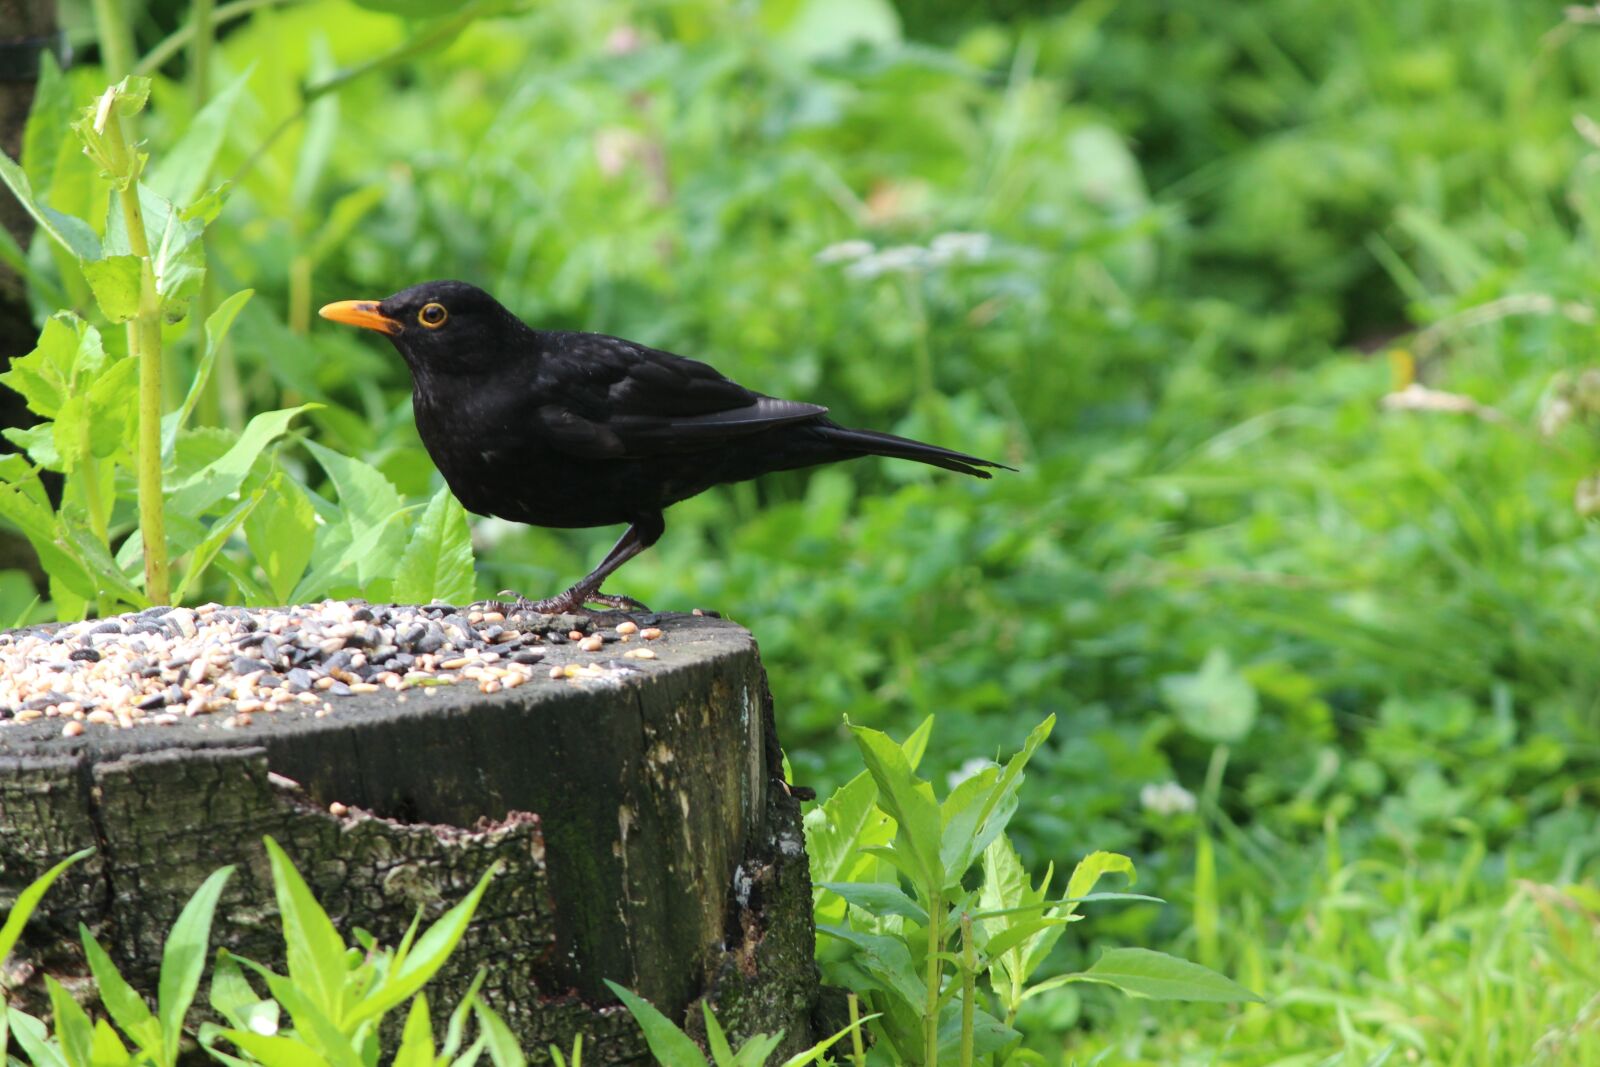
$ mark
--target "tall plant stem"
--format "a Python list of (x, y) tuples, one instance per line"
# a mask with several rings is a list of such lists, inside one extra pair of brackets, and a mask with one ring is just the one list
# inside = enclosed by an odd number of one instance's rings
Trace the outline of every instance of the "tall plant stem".
[(961, 1044), (960, 1060), (962, 1067), (972, 1067), (974, 1056), (975, 990), (977, 967), (971, 915), (964, 911), (959, 919), (962, 938), (962, 981)]
[(209, 94), (209, 57), (214, 34), (213, 26), (215, 9), (214, 0), (194, 0), (192, 8), (193, 34), (190, 41), (189, 74), (194, 108), (197, 113), (206, 104)]
[(114, 162), (113, 172), (123, 176), (117, 190), (131, 253), (140, 260), (140, 297), (136, 316), (127, 324), (129, 353), (138, 361), (139, 373), (137, 478), (140, 525), (145, 564), (145, 592), (153, 604), (167, 604), (171, 598), (162, 491), (161, 423), (162, 343), (160, 328), (160, 303), (138, 191), (137, 166), (126, 162), (132, 152), (115, 105), (104, 108), (103, 128), (110, 150), (124, 157)]
[(927, 993), (924, 1022), (924, 1067), (936, 1067), (938, 1056), (938, 1032), (939, 998), (942, 970), (939, 954), (941, 946), (940, 933), (943, 911), (942, 893), (935, 893), (930, 901), (927, 944)]
[(102, 67), (109, 82), (119, 81), (133, 70), (135, 59), (135, 51), (132, 31), (122, 8), (121, 0), (93, 0), (92, 6), (95, 20)]

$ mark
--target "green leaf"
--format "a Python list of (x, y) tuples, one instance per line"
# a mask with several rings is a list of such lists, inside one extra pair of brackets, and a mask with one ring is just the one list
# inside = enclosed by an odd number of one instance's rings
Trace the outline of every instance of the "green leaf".
[(83, 263), (83, 272), (92, 289), (99, 307), (108, 319), (114, 322), (124, 322), (137, 316), (140, 305), (141, 275), (141, 259), (132, 255), (113, 255)]
[(893, 48), (901, 41), (901, 27), (898, 12), (890, 0), (799, 0), (794, 4), (772, 6), (775, 14), (767, 15), (764, 20), (778, 41), (798, 58), (809, 61), (841, 53), (858, 46)]
[(49, 1040), (48, 1030), (41, 1021), (17, 1009), (0, 1006), (7, 1014), (11, 1035), (27, 1057), (26, 1062), (33, 1067), (66, 1067), (66, 1063), (59, 1052)]
[(180, 484), (167, 492), (167, 506), (172, 511), (192, 516), (202, 515), (214, 505), (239, 489), (256, 461), (266, 447), (287, 431), (289, 424), (297, 414), (322, 406), (318, 404), (304, 404), (296, 407), (261, 413), (252, 418), (233, 446), (222, 456)]
[[(1041, 918), (1016, 922), (991, 938), (985, 943), (984, 950), (993, 957), (997, 957), (1031, 942), (1036, 936), (1050, 929), (1065, 927), (1070, 920), (1065, 916), (1052, 915)], [(1023, 972), (1022, 979), (1026, 980), (1027, 974)]]
[(897, 847), (910, 860), (919, 889), (930, 899), (942, 889), (946, 877), (940, 859), (940, 812), (929, 783), (916, 778), (900, 746), (880, 731), (852, 725), (851, 730), (879, 792), (879, 804), (897, 823)]
[(274, 473), (266, 485), (264, 499), (247, 519), (244, 528), (251, 555), (264, 571), (274, 603), (288, 603), (295, 586), (304, 572), (315, 546), (316, 514), (303, 489), (282, 471)]
[(208, 953), (210, 929), (217, 902), (234, 868), (226, 866), (211, 874), (194, 893), (181, 911), (164, 944), (158, 983), (158, 1009), (164, 1044), (163, 1064), (176, 1063), (185, 1016), (197, 990)]
[(652, 1054), (663, 1067), (708, 1067), (706, 1059), (692, 1040), (649, 1002), (614, 982), (606, 979), (606, 984), (630, 1012), (642, 1030)]
[(189, 560), (181, 580), (172, 595), (175, 602), (182, 603), (190, 591), (201, 578), (224, 546), (241, 524), (255, 512), (267, 495), (267, 486), (261, 486), (237, 504), (227, 514), (213, 522), (205, 537), (189, 551)]
[(714, 1063), (721, 1067), (735, 1067), (736, 1057), (720, 1024), (716, 1019), (709, 1000), (701, 999), (702, 1014), (706, 1029), (706, 1043)]
[(1100, 879), (1107, 874), (1118, 873), (1127, 875), (1127, 883), (1130, 887), (1137, 883), (1137, 874), (1131, 859), (1122, 854), (1106, 851), (1094, 851), (1076, 865), (1068, 882), (1066, 894), (1068, 898), (1083, 898), (1089, 896)]
[(171, 461), (179, 431), (186, 425), (189, 417), (208, 383), (223, 342), (238, 314), (254, 293), (254, 289), (245, 289), (228, 296), (208, 317), (204, 326), (205, 349), (187, 393), (178, 410), (163, 417), (162, 424), (162, 454), (164, 463)]
[(387, 523), (404, 505), (403, 499), (393, 485), (380, 471), (368, 464), (325, 447), (315, 441), (307, 440), (304, 445), (326, 472), (336, 491), (340, 504), (356, 529), (363, 529)]
[(447, 488), (441, 488), (432, 498), (415, 529), (401, 559), (392, 596), (396, 602), (424, 604), (435, 598), (452, 603), (463, 603), (472, 599), (475, 589), (471, 532), (465, 511)]
[(103, 1006), (116, 1024), (144, 1053), (159, 1062), (163, 1044), (160, 1026), (144, 1001), (125, 980), (107, 954), (85, 925), (79, 923), (80, 939)]
[(208, 1000), (211, 1007), (236, 1028), (264, 1034), (275, 1033), (278, 1028), (280, 1009), (275, 1000), (259, 997), (246, 979), (233, 956), (223, 949), (219, 949), (216, 956)]
[(173, 203), (187, 206), (193, 203), (207, 187), (209, 175), (227, 135), (233, 113), (254, 70), (253, 64), (216, 93), (185, 127), (182, 137), (162, 154), (160, 162), (153, 168), (148, 180), (152, 189)]
[(1009, 759), (1003, 769), (987, 769), (961, 783), (947, 799), (941, 810), (940, 857), (946, 871), (946, 887), (957, 886), (978, 857), (1003, 830), (1018, 807), (1018, 794), (1023, 778), (1023, 771), (1031, 757), (1053, 729), (1055, 717), (1050, 715), (1030, 732), (1021, 749)]
[(288, 857), (274, 839), (269, 836), (263, 839), (269, 859), (285, 942), (289, 974), (295, 983), (322, 1012), (336, 1019), (341, 1016), (343, 984), (346, 969), (344, 944), (330, 920)]
[(420, 18), (426, 16), (443, 14), (459, 10), (467, 4), (470, 0), (356, 0), (357, 6), (379, 12)]
[(435, 1049), (433, 1033), (425, 995), (420, 993), (413, 1000), (402, 1032), (401, 1043), (392, 1062), (393, 1067), (434, 1067)]
[(224, 1029), (219, 1032), (264, 1067), (330, 1067), (329, 1062), (302, 1040), (294, 1037), (266, 1036), (236, 1029)]
[(93, 853), (94, 848), (87, 848), (74, 853), (54, 865), (24, 888), (17, 896), (13, 905), (0, 927), (0, 961), (4, 960), (11, 952), (20, 936), (23, 928), (47, 890), (64, 871)]
[(1192, 674), (1173, 674), (1162, 677), (1159, 683), (1162, 698), (1187, 731), (1204, 740), (1220, 744), (1235, 744), (1249, 735), (1257, 716), (1258, 702), (1256, 690), (1242, 673), (1235, 670), (1226, 651), (1215, 647), (1208, 654), (1199, 671)]
[(899, 915), (911, 919), (926, 928), (928, 920), (927, 911), (904, 893), (899, 886), (882, 883), (823, 882), (818, 885), (837, 894), (851, 904), (877, 916)]
[(495, 1067), (526, 1067), (526, 1058), (516, 1037), (501, 1017), (479, 999), (474, 998), (473, 1007), (479, 1021), (491, 1060)]
[(375, 1020), (416, 992), (438, 971), (458, 944), (479, 902), (499, 868), (497, 861), (483, 875), (468, 896), (450, 909), (423, 933), (402, 963), (351, 1010), (347, 1018), (352, 1022)]
[[(974, 1012), (973, 1035), (973, 1052), (974, 1058), (987, 1056), (1019, 1039), (1022, 1035), (981, 1009)], [(939, 1059), (941, 1063), (961, 1063), (961, 1019), (959, 1011), (950, 1011), (943, 1016), (939, 1030)]]
[(819, 1061), (834, 1044), (846, 1037), (869, 1021), (882, 1017), (878, 1013), (863, 1016), (827, 1038), (817, 1043), (806, 1050), (788, 1058), (781, 1063), (779, 1067), (803, 1067), (807, 1064)]
[(56, 1035), (64, 1059), (69, 1067), (91, 1067), (93, 1036), (93, 1027), (86, 1012), (65, 990), (53, 976), (45, 975), (45, 981), (51, 1005)]
[(144, 154), (131, 149), (125, 139), (128, 135), (121, 126), (108, 121), (113, 112), (118, 118), (131, 118), (144, 108), (149, 96), (150, 78), (130, 75), (117, 84), (107, 88), (92, 105), (86, 107), (72, 127), (83, 143), (85, 152), (117, 190), (125, 190), (139, 177), (145, 162)]
[(0, 151), (0, 179), (34, 219), (40, 229), (81, 262), (93, 261), (101, 256), (100, 240), (88, 223), (77, 217), (63, 214), (41, 204), (34, 199), (30, 183), (22, 168), (5, 153)]
[(90, 1056), (90, 1061), (93, 1067), (129, 1067), (133, 1058), (108, 1021), (102, 1018), (97, 1020), (94, 1025)]
[(921, 1013), (927, 991), (922, 978), (917, 972), (906, 943), (900, 938), (867, 933), (840, 925), (817, 926), (817, 932), (849, 944), (855, 951), (852, 959), (863, 971), (874, 979), (884, 991), (898, 997), (913, 1010)]
[(1129, 993), (1154, 999), (1235, 1003), (1243, 1001), (1261, 1002), (1262, 998), (1228, 978), (1201, 965), (1159, 952), (1142, 948), (1118, 948), (1105, 951), (1092, 967), (1071, 977), (1075, 979), (1113, 985)]

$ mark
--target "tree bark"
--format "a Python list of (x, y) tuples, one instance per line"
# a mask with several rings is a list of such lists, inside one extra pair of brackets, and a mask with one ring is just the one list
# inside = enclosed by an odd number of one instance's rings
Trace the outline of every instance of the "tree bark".
[[(420, 905), (430, 919), (461, 898), (493, 861), (504, 863), (459, 950), (428, 991), (438, 1014), (447, 1014), (480, 966), (489, 972), (484, 994), (535, 1057), (583, 1032), (588, 1062), (630, 1064), (647, 1058), (638, 1029), (602, 984), (606, 977), (628, 986), (680, 1021), (699, 998), (709, 997), (725, 1025), (739, 1034), (785, 1029), (790, 1052), (809, 1045), (818, 990), (807, 865), (797, 804), (781, 786), (781, 762), (765, 675), (749, 633), (719, 620), (679, 616), (664, 622), (655, 660), (625, 660), (598, 680), (539, 680), (490, 697), (460, 686), (346, 698), (324, 719), (297, 712), (258, 714), (248, 729), (220, 730), (216, 714), (171, 727), (100, 728), (66, 739), (54, 720), (0, 726), (0, 907), (51, 863), (81, 847), (98, 849), (51, 888), (17, 955), (37, 970), (23, 987), (36, 990), (44, 973), (83, 974), (74, 931), (81, 920), (102, 939), (137, 989), (154, 992), (162, 940), (188, 896), (209, 872), (228, 862), (240, 865), (219, 908), (213, 942), (281, 968), (282, 944), (261, 837), (270, 833), (284, 846), (343, 932), (363, 927), (393, 946)], [(568, 644), (550, 648), (552, 665), (574, 655)]]

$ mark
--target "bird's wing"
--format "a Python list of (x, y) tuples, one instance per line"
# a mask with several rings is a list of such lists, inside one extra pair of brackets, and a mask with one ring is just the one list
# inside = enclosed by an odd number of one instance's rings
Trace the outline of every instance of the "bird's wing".
[(568, 453), (593, 458), (627, 458), (696, 450), (779, 426), (816, 419), (826, 413), (826, 407), (764, 396), (738, 385), (708, 365), (613, 338), (577, 335), (563, 353), (568, 371), (562, 388), (546, 393), (560, 398), (537, 409), (537, 418), (545, 439)]

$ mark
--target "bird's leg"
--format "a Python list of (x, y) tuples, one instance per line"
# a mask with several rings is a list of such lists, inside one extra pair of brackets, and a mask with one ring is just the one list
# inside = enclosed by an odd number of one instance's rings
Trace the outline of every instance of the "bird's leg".
[(557, 596), (534, 602), (519, 597), (515, 610), (551, 614), (558, 614), (579, 610), (585, 603), (594, 603), (621, 610), (649, 611), (648, 606), (630, 597), (601, 593), (600, 588), (604, 581), (622, 565), (656, 542), (664, 529), (664, 519), (658, 514), (647, 520), (637, 521), (629, 526), (598, 566), (588, 575)]

